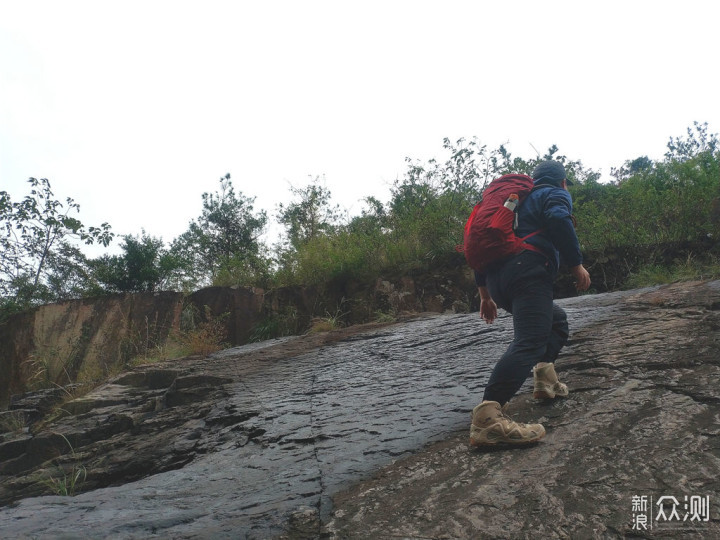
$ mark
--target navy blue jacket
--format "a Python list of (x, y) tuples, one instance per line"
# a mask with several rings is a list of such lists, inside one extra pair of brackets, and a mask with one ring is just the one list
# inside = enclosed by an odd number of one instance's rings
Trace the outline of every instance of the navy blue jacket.
[[(525, 241), (542, 250), (547, 257), (555, 276), (561, 260), (565, 264), (570, 267), (582, 264), (582, 257), (578, 240), (571, 217), (572, 213), (572, 200), (570, 195), (566, 190), (551, 184), (540, 184), (535, 186), (518, 210), (518, 226), (515, 233), (520, 238), (542, 229), (540, 232)], [(475, 279), (478, 286), (485, 286), (485, 275), (475, 272)]]

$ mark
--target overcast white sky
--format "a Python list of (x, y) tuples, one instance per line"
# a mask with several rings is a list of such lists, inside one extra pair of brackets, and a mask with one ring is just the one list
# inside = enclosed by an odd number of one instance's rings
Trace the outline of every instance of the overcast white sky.
[(477, 137), (491, 147), (507, 142), (512, 153), (528, 158), (556, 143), (562, 153), (604, 173), (640, 155), (661, 159), (669, 137), (682, 135), (694, 121), (708, 122), (711, 133), (719, 132), (720, 3), (715, 1), (457, 1), (453, 0), (273, 1), (64, 1), (0, 0), (0, 188), (19, 198), (26, 194), (27, 177), (48, 177), (57, 197), (71, 196), (82, 205), (79, 217), (87, 226), (108, 221), (116, 234), (139, 234), (142, 228), (170, 243), (202, 211), (201, 193), (218, 190), (218, 179), (229, 171), (236, 187), (272, 216), (277, 204), (289, 198), (289, 184), (304, 186), (310, 177), (323, 176), (337, 203), (357, 215), (367, 195), (387, 201), (391, 183), (405, 172), (405, 157), (423, 160), (442, 156), (442, 138)]

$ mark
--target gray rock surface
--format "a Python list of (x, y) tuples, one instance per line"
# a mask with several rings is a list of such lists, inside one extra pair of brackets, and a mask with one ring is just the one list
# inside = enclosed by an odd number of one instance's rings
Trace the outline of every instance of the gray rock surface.
[[(334, 497), (334, 516), (322, 529), (327, 536), (358, 538), (594, 538), (625, 537), (650, 538), (720, 538), (720, 480), (720, 390), (720, 283), (680, 284), (621, 299), (612, 317), (574, 332), (570, 348), (557, 364), (560, 376), (571, 388), (570, 398), (546, 404), (524, 395), (513, 400), (508, 412), (520, 421), (541, 421), (549, 432), (543, 441), (531, 447), (509, 451), (469, 451), (466, 433), (460, 433), (377, 472), (373, 477)], [(710, 501), (705, 513), (692, 508), (692, 499)], [(633, 499), (646, 497), (647, 511), (633, 507)]]
[[(581, 297), (563, 301), (574, 330), (571, 341), (556, 367), (573, 392), (569, 399), (548, 404), (536, 402), (526, 392), (512, 401), (510, 411), (519, 420), (542, 420), (549, 432), (541, 443), (521, 450), (477, 452), (466, 446), (470, 410), (479, 401), (492, 365), (508, 344), (512, 329), (507, 316), (486, 327), (475, 314), (420, 317), (400, 324), (366, 326), (227, 350), (212, 356), (141, 367), (84, 397), (61, 404), (62, 413), (33, 425), (30, 431), (4, 434), (0, 448), (0, 538), (264, 538), (278, 536), (289, 538), (511, 538), (516, 537), (583, 538), (634, 535), (632, 497), (710, 496), (709, 520), (657, 524), (639, 537), (681, 534), (720, 537), (717, 506), (720, 465), (720, 396), (716, 383), (720, 364), (720, 283), (686, 283), (654, 290)], [(75, 497), (46, 496), (48, 479), (69, 477), (82, 466), (88, 475)]]

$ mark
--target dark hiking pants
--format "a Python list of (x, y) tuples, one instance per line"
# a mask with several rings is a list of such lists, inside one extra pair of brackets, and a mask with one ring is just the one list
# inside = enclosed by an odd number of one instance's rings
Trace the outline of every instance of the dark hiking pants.
[(569, 330), (565, 311), (553, 302), (553, 287), (554, 275), (543, 255), (530, 251), (524, 251), (511, 259), (499, 268), (487, 274), (487, 286), (497, 305), (513, 315), (514, 340), (495, 366), (485, 390), (483, 400), (498, 401), (503, 406), (520, 388), (538, 362), (554, 362), (568, 338)]

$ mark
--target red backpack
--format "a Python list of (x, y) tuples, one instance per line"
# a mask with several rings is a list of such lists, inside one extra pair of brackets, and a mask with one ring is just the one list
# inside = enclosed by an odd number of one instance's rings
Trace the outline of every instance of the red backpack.
[[(540, 249), (523, 242), (541, 231), (536, 231), (522, 238), (515, 236), (514, 228), (517, 209), (534, 187), (533, 179), (527, 175), (511, 174), (494, 179), (483, 192), (482, 199), (474, 208), (464, 228), (464, 244), (457, 249), (464, 252), (468, 264), (475, 270), (482, 272), (491, 264), (518, 253), (524, 249), (539, 251)], [(517, 201), (515, 205), (504, 206), (512, 194)]]

